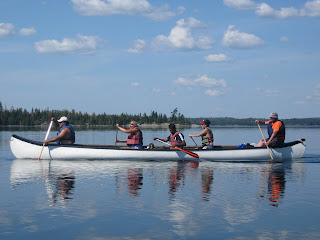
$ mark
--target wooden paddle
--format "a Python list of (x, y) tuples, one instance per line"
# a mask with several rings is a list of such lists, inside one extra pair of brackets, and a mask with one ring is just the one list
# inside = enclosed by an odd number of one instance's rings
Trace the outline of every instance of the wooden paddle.
[[(191, 156), (196, 158), (199, 159), (199, 156), (197, 154), (190, 151), (179, 148), (175, 146), (175, 148), (186, 153)], [(157, 138), (155, 140), (159, 141), (160, 142), (168, 145), (171, 146), (170, 144), (161, 140)]]
[(118, 132), (118, 127), (116, 130), (116, 134), (115, 145), (117, 145), (117, 144), (118, 138), (117, 140)]
[(192, 139), (196, 146), (199, 146), (197, 144), (193, 138), (194, 137), (189, 137)]
[(271, 152), (267, 144), (263, 133), (259, 124), (260, 123), (257, 123), (263, 138), (266, 146), (269, 152), (271, 158), (273, 161), (273, 157)]
[[(52, 126), (53, 121), (51, 121), (48, 129), (45, 137), (45, 140), (47, 140), (49, 134)], [(43, 146), (38, 159), (39, 161), (42, 154), (45, 144), (44, 142), (43, 145)]]

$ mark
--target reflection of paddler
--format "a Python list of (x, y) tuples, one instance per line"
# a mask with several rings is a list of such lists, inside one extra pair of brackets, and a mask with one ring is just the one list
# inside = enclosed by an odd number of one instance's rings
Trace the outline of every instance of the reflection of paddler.
[(131, 121), (130, 124), (130, 129), (126, 129), (122, 127), (121, 128), (119, 124), (116, 124), (116, 127), (120, 130), (125, 133), (129, 133), (128, 139), (122, 140), (118, 140), (116, 139), (115, 143), (119, 142), (126, 143), (127, 143), (127, 146), (134, 149), (142, 149), (143, 147), (143, 137), (142, 132), (139, 128), (137, 123), (135, 121)]
[(271, 168), (271, 170), (268, 181), (268, 188), (269, 200), (274, 203), (278, 203), (284, 192), (285, 188), (285, 173), (284, 169), (278, 169), (274, 171)]
[(203, 169), (202, 172), (202, 193), (207, 194), (209, 194), (211, 191), (211, 187), (213, 180), (213, 169), (211, 168), (207, 169)]
[(138, 190), (142, 188), (141, 187), (143, 184), (143, 169), (141, 168), (137, 168), (133, 169), (128, 169), (128, 176), (127, 174), (128, 181), (128, 185), (129, 193), (133, 196), (137, 196), (138, 194)]
[(178, 165), (172, 168), (171, 167), (170, 174), (170, 181), (169, 185), (170, 189), (170, 193), (172, 193), (176, 192), (177, 188), (179, 187), (185, 176), (185, 163), (178, 163)]
[(74, 189), (75, 179), (74, 175), (64, 174), (57, 177), (57, 181), (56, 186), (57, 190), (55, 194), (53, 196), (53, 201), (56, 202), (56, 199), (58, 195), (62, 197), (62, 199), (73, 199), (69, 196), (72, 194), (71, 190)]

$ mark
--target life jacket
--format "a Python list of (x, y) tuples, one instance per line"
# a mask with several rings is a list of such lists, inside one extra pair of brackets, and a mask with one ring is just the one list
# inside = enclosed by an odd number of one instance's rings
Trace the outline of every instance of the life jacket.
[(170, 140), (169, 140), (171, 145), (170, 149), (174, 149), (175, 147), (172, 146), (177, 143), (181, 143), (181, 141), (176, 140), (176, 136), (180, 133), (182, 132), (175, 132), (175, 133), (170, 135)]
[[(282, 125), (279, 130), (275, 137), (273, 137), (279, 140), (285, 140), (285, 127), (284, 123), (280, 120), (277, 120), (276, 122), (280, 121), (282, 124)], [(273, 123), (272, 124), (271, 122), (267, 125), (269, 138), (271, 137), (273, 133), (273, 129), (272, 127), (275, 122)]]
[(133, 145), (137, 145), (142, 146), (143, 144), (143, 136), (141, 130), (137, 127), (133, 128), (139, 130), (139, 133), (138, 134), (134, 134), (130, 133), (128, 137), (127, 144), (129, 146)]
[(61, 139), (55, 142), (58, 144), (61, 144), (59, 143), (63, 140), (69, 140), (73, 142), (71, 143), (75, 143), (75, 132), (73, 128), (71, 127), (73, 126), (67, 125), (69, 126), (64, 126), (61, 128), (60, 129), (58, 133), (57, 132), (57, 136), (60, 134), (63, 129), (68, 128), (71, 130), (73, 136), (69, 139), (68, 137), (68, 139), (66, 138)]
[(214, 138), (213, 135), (212, 131), (209, 127), (205, 128), (209, 130), (209, 133), (205, 134), (207, 135), (201, 136), (202, 138), (202, 145), (204, 146), (213, 145)]

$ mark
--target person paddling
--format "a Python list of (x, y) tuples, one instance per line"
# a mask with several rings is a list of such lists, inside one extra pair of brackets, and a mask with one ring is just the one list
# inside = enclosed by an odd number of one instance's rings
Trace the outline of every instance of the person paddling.
[(184, 137), (182, 133), (177, 131), (176, 128), (175, 124), (171, 124), (170, 123), (169, 128), (171, 134), (165, 139), (161, 139), (154, 137), (154, 140), (156, 140), (158, 139), (164, 142), (170, 141), (170, 145), (171, 145), (170, 149), (175, 149), (175, 147), (181, 147), (186, 146), (186, 143)]
[(57, 137), (50, 139), (45, 140), (44, 143), (55, 142), (58, 144), (74, 144), (75, 142), (75, 132), (71, 125), (69, 125), (69, 121), (67, 117), (64, 116), (57, 120), (53, 117), (52, 116), (51, 120), (56, 127), (60, 127), (58, 134), (57, 132)]
[(266, 143), (262, 140), (255, 146), (257, 147), (261, 147), (265, 146), (274, 147), (280, 147), (284, 144), (285, 136), (285, 127), (284, 123), (280, 120), (278, 118), (278, 114), (274, 112), (272, 112), (269, 117), (270, 117), (270, 121), (265, 121), (255, 120), (256, 123), (261, 124), (268, 125), (268, 133), (269, 137), (270, 138), (266, 139)]
[(143, 136), (142, 132), (139, 128), (137, 123), (135, 121), (131, 121), (130, 124), (130, 128), (128, 129), (126, 129), (122, 127), (121, 128), (119, 124), (116, 124), (116, 127), (121, 131), (125, 133), (129, 133), (128, 139), (122, 140), (115, 140), (115, 143), (127, 143), (127, 146), (134, 149), (143, 149)]
[(213, 146), (214, 137), (212, 131), (209, 127), (210, 123), (210, 121), (206, 119), (207, 120), (204, 120), (200, 121), (201, 126), (204, 130), (201, 133), (197, 134), (190, 134), (189, 137), (202, 137), (202, 143), (203, 149), (211, 149), (215, 148)]

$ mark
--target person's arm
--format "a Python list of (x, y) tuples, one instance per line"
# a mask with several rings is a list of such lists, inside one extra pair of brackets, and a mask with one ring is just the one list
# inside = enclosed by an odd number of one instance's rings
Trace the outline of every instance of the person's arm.
[(275, 131), (274, 129), (273, 133), (269, 139), (266, 143), (267, 147), (270, 143), (274, 138), (278, 132), (279, 131)]
[(168, 142), (169, 140), (168, 136), (166, 139), (162, 139), (155, 137), (154, 136), (154, 140), (157, 140), (158, 139), (164, 142)]
[(136, 129), (138, 128), (130, 129), (126, 129), (122, 127), (121, 128), (119, 124), (116, 124), (116, 127), (121, 131), (125, 133), (135, 133), (140, 130)]
[(55, 126), (55, 127), (59, 127), (59, 123), (57, 121), (53, 116), (51, 119), (51, 120)]
[(255, 123), (266, 125), (270, 122), (268, 121), (255, 120)]
[(64, 138), (70, 129), (66, 128), (62, 130), (58, 136), (51, 139), (44, 140), (44, 143), (55, 142), (59, 140)]
[(189, 136), (190, 137), (199, 137), (207, 134), (208, 133), (208, 129), (204, 129), (201, 133), (192, 135), (191, 133)]

